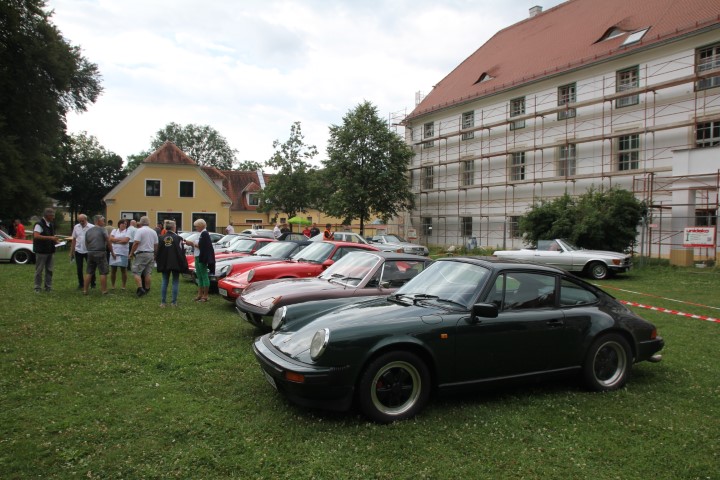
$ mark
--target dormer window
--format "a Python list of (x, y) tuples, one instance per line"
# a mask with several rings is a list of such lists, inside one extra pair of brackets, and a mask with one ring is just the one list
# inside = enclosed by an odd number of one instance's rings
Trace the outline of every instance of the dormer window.
[(626, 33), (625, 31), (617, 27), (610, 27), (604, 34), (596, 43), (600, 42), (621, 36)]
[(486, 72), (484, 72), (478, 79), (475, 83), (476, 84), (482, 83), (493, 79), (495, 77), (493, 77)]
[(622, 44), (622, 46), (626, 46), (640, 41), (650, 28), (644, 28), (646, 29), (639, 30), (630, 34), (625, 40)]
[(258, 194), (254, 193), (249, 193), (248, 196), (248, 205), (251, 206), (259, 206), (259, 198)]

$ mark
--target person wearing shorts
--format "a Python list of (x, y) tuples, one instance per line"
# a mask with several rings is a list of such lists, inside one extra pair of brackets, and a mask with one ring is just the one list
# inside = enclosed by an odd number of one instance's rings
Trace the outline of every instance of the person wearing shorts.
[(151, 275), (158, 246), (158, 236), (156, 232), (149, 227), (149, 218), (143, 215), (138, 222), (140, 226), (136, 232), (132, 248), (130, 255), (133, 260), (132, 265), (132, 270), (137, 286), (136, 296), (141, 297), (146, 294), (150, 289), (151, 283)]
[(95, 274), (96, 268), (99, 272), (101, 290), (102, 294), (107, 294), (107, 275), (109, 270), (107, 254), (108, 248), (111, 252), (112, 258), (115, 259), (116, 255), (112, 248), (109, 236), (105, 227), (105, 218), (101, 215), (95, 215), (93, 219), (94, 226), (85, 232), (84, 242), (87, 253), (87, 268), (84, 279), (83, 295), (87, 295), (91, 280)]

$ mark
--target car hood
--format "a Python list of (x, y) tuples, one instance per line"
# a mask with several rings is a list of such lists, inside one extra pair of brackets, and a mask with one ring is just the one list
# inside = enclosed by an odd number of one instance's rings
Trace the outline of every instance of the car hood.
[[(436, 324), (443, 321), (443, 315), (448, 314), (448, 309), (433, 302), (420, 302), (416, 304), (400, 303), (389, 300), (390, 297), (377, 297), (356, 302), (324, 312), (316, 318), (311, 315), (302, 321), (292, 321), (286, 326), (270, 334), (270, 340), (274, 346), (290, 357), (298, 359), (308, 352), (313, 337), (317, 331), (323, 328), (330, 328), (331, 338), (335, 341), (347, 335), (355, 341), (361, 341), (361, 336), (390, 335), (399, 330), (411, 332), (419, 328), (412, 325), (426, 324)], [(359, 330), (366, 332), (361, 334)]]
[(314, 277), (312, 278), (290, 278), (255, 282), (250, 285), (243, 294), (243, 300), (247, 303), (259, 306), (270, 306), (273, 300), (279, 296), (297, 298), (329, 291), (342, 290), (349, 289), (354, 291), (356, 287), (348, 287), (347, 286)]

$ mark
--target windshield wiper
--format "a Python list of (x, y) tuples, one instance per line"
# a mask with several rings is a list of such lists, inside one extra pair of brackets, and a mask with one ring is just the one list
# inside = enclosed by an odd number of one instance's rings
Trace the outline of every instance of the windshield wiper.
[(441, 298), (440, 299), (439, 297), (438, 302), (449, 303), (460, 306), (461, 307), (465, 309), (467, 308), (467, 306), (459, 302), (453, 300)]

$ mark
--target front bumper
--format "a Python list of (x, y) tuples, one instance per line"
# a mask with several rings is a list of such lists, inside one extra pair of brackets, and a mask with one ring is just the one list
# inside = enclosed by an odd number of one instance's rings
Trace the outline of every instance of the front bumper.
[[(272, 386), (282, 393), (292, 402), (302, 406), (331, 410), (344, 411), (350, 409), (354, 392), (352, 379), (347, 378), (348, 367), (318, 367), (294, 360), (281, 353), (271, 344), (268, 334), (255, 339), (253, 346), (253, 351), (266, 378)], [(301, 375), (305, 381), (301, 383), (287, 380), (285, 375), (289, 372)]]

